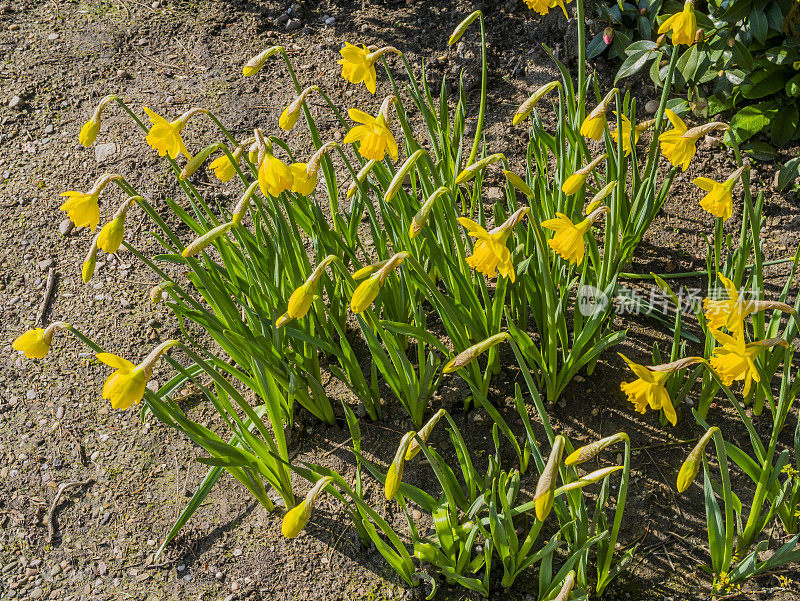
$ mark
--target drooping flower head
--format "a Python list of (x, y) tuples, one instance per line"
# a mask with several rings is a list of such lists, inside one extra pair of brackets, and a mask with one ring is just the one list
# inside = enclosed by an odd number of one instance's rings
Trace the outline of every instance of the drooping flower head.
[(725, 221), (731, 217), (733, 212), (733, 203), (732, 192), (737, 180), (749, 165), (739, 168), (733, 173), (722, 183), (718, 183), (709, 178), (703, 177), (699, 177), (693, 180), (693, 183), (708, 193), (699, 201), (702, 208), (716, 217), (721, 218)]
[(24, 333), (15, 339), (12, 344), (12, 348), (23, 353), (28, 358), (43, 358), (49, 351), (55, 332), (72, 327), (67, 322), (55, 322), (44, 328), (35, 328)]
[(401, 265), (409, 253), (407, 252), (401, 252), (395, 254), (366, 279), (354, 290), (351, 302), (351, 311), (356, 314), (363, 312), (373, 303), (385, 281), (396, 268)]
[(90, 147), (94, 142), (99, 132), (101, 125), (101, 119), (102, 113), (106, 106), (111, 102), (120, 99), (115, 95), (107, 95), (99, 102), (92, 116), (82, 127), (79, 133), (79, 143), (86, 148)]
[(718, 330), (725, 327), (735, 339), (744, 335), (744, 321), (747, 316), (753, 313), (769, 309), (779, 310), (788, 314), (794, 314), (794, 308), (782, 302), (753, 299), (745, 299), (740, 296), (734, 283), (722, 274), (718, 273), (717, 277), (724, 287), (724, 293), (727, 298), (703, 298), (702, 305), (708, 328), (712, 330)]
[(133, 404), (140, 402), (144, 394), (146, 385), (152, 374), (153, 368), (160, 355), (173, 346), (179, 343), (174, 340), (167, 340), (154, 349), (139, 365), (135, 365), (123, 358), (110, 353), (97, 353), (97, 359), (116, 370), (108, 376), (103, 386), (103, 398), (110, 401), (114, 409), (126, 409)]
[(401, 54), (399, 50), (393, 47), (389, 46), (370, 52), (366, 45), (358, 47), (345, 41), (345, 45), (339, 50), (342, 57), (337, 63), (342, 66), (342, 77), (349, 82), (354, 84), (363, 83), (371, 93), (376, 94), (376, 73), (375, 64), (380, 57), (389, 52)]
[(160, 116), (144, 105), (143, 109), (149, 117), (152, 125), (146, 137), (147, 143), (158, 152), (159, 156), (168, 156), (174, 160), (179, 154), (183, 154), (187, 159), (191, 158), (184, 144), (181, 134), (189, 119), (195, 115), (208, 113), (207, 109), (192, 108), (177, 119), (171, 122)]
[(315, 484), (308, 492), (302, 502), (287, 512), (284, 517), (282, 523), (282, 534), (288, 539), (295, 538), (303, 529), (310, 518), (317, 499), (324, 489), (335, 480), (330, 476), (326, 476), (319, 479)]
[(330, 141), (320, 147), (309, 159), (308, 163), (295, 163), (290, 166), (290, 170), (293, 180), (291, 188), (293, 192), (306, 196), (312, 194), (316, 188), (318, 181), (318, 173), (323, 156), (339, 145), (335, 141)]
[(281, 327), (293, 319), (299, 319), (305, 316), (310, 308), (314, 298), (318, 282), (325, 269), (338, 258), (334, 255), (329, 255), (315, 268), (305, 282), (295, 290), (289, 298), (287, 312), (277, 320), (276, 327)]
[(100, 213), (99, 210), (99, 195), (110, 182), (121, 178), (118, 174), (105, 174), (97, 180), (92, 188), (89, 192), (71, 191), (62, 192), (61, 196), (69, 198), (61, 205), (60, 210), (65, 211), (76, 227), (88, 227), (94, 232), (99, 222)]
[(295, 126), (307, 97), (314, 91), (318, 91), (319, 87), (316, 85), (312, 85), (302, 91), (300, 95), (285, 108), (279, 119), (279, 127), (285, 131), (289, 131)]
[(589, 114), (584, 120), (580, 129), (580, 134), (587, 138), (598, 140), (602, 139), (606, 124), (606, 114), (607, 108), (613, 98), (618, 91), (618, 88), (612, 88), (603, 99)]
[(543, 221), (541, 225), (556, 232), (548, 241), (548, 245), (560, 256), (569, 262), (581, 266), (585, 253), (585, 247), (584, 236), (591, 228), (593, 224), (600, 216), (609, 211), (608, 206), (600, 206), (579, 223), (575, 224), (564, 213), (556, 213), (556, 218)]
[[(224, 183), (232, 179), (236, 173), (236, 169), (234, 163), (233, 164), (226, 153), (209, 163), (209, 167), (214, 170), (215, 175), (220, 181)], [(233, 152), (232, 154), (237, 166), (243, 153), (243, 146), (238, 146)]]
[(263, 194), (277, 197), (283, 192), (292, 188), (293, 180), (292, 174), (289, 166), (273, 155), (271, 145), (264, 140), (260, 130), (255, 131), (256, 141), (258, 148), (258, 178), (259, 186)]
[(446, 364), (442, 370), (445, 374), (454, 372), (469, 364), (479, 356), (493, 347), (509, 339), (512, 336), (507, 332), (501, 332), (479, 342), (464, 350)]
[(112, 220), (102, 228), (97, 238), (97, 244), (98, 248), (109, 254), (116, 253), (120, 246), (124, 238), (124, 226), (127, 213), (130, 206), (134, 203), (142, 199), (142, 197), (130, 197), (119, 206)]
[(707, 445), (714, 435), (720, 431), (718, 427), (710, 427), (700, 439), (680, 468), (677, 480), (677, 489), (679, 493), (684, 492), (689, 486), (695, 478), (699, 470), (702, 455)]
[(574, 195), (585, 183), (590, 173), (602, 162), (608, 158), (608, 154), (605, 153), (592, 160), (589, 164), (570, 175), (562, 186), (562, 192), (568, 196)]
[(463, 217), (458, 218), (459, 223), (466, 228), (468, 235), (476, 238), (472, 254), (467, 260), (468, 265), (480, 273), (490, 278), (495, 277), (497, 272), (501, 277), (508, 277), (513, 283), (516, 277), (510, 251), (507, 247), (507, 241), (513, 229), (529, 211), (529, 207), (523, 207), (510, 216), (503, 224), (488, 231), (484, 228), (470, 219)]
[(662, 410), (670, 423), (674, 426), (677, 422), (677, 416), (668, 392), (665, 386), (667, 380), (671, 374), (690, 365), (698, 363), (706, 363), (702, 357), (690, 357), (678, 360), (672, 363), (648, 367), (635, 363), (620, 353), (637, 379), (631, 382), (625, 382), (621, 384), (621, 390), (625, 393), (637, 412), (645, 413), (647, 406), (656, 411)]
[(695, 42), (698, 27), (692, 0), (686, 0), (682, 11), (674, 14), (665, 20), (658, 29), (658, 34), (663, 34), (671, 31), (672, 43), (676, 46), (681, 44), (690, 45)]
[(345, 137), (344, 143), (360, 142), (358, 151), (364, 158), (382, 161), (387, 152), (392, 159), (396, 161), (399, 155), (397, 143), (388, 125), (388, 108), (389, 102), (385, 101), (376, 118), (358, 109), (353, 108), (349, 109), (348, 114), (352, 120), (360, 124), (353, 127)]
[(660, 148), (662, 153), (674, 167), (680, 165), (683, 171), (687, 169), (696, 151), (697, 140), (716, 129), (728, 129), (727, 123), (715, 122), (689, 129), (680, 117), (671, 110), (666, 108), (665, 112), (674, 128), (664, 132), (659, 135)]
[(731, 386), (734, 381), (744, 381), (743, 395), (747, 397), (753, 382), (760, 383), (760, 374), (755, 364), (755, 358), (763, 351), (776, 345), (789, 346), (783, 338), (776, 338), (746, 343), (742, 332), (735, 338), (718, 330), (711, 330), (712, 335), (721, 346), (715, 347), (710, 362), (711, 366), (718, 375), (725, 386)]

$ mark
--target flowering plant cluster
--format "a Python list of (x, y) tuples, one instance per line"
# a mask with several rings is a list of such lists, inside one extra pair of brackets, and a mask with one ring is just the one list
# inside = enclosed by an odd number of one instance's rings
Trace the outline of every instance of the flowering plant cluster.
[[(33, 359), (45, 357), (56, 332), (69, 331), (96, 351), (98, 360), (112, 368), (101, 393), (118, 410), (143, 402), (145, 410), (204, 449), (208, 475), (158, 551), (180, 530), (224, 471), (234, 477), (267, 509), (275, 510), (271, 487), (285, 506), (282, 533), (292, 539), (305, 527), (323, 493), (341, 501), (365, 544), (372, 544), (409, 586), (429, 577), (415, 562), (433, 563), (446, 581), (489, 595), (490, 573), (496, 558), (503, 566), (502, 586), (510, 586), (524, 569), (539, 564), (539, 599), (581, 598), (592, 587), (601, 594), (635, 552), (616, 549), (628, 488), (630, 449), (628, 435), (621, 432), (578, 448), (552, 427), (539, 389), (554, 402), (581, 369), (591, 373), (602, 353), (622, 340), (626, 333), (613, 331), (611, 306), (585, 314), (576, 301), (576, 289), (589, 286), (610, 296), (669, 193), (675, 173), (690, 166), (699, 138), (729, 127), (720, 121), (692, 127), (666, 106), (679, 59), (673, 49), (656, 119), (638, 122), (635, 99), (615, 88), (602, 95), (597, 81), (587, 77), (585, 32), (579, 27), (579, 69), (576, 83), (560, 62), (562, 78), (540, 87), (518, 109), (511, 122), (529, 131), (525, 164), (515, 170), (505, 156), (482, 146), (487, 86), (484, 16), (477, 10), (456, 27), (448, 43), (458, 43), (473, 23), (480, 24), (482, 59), (481, 97), (473, 140), (466, 137), (468, 101), (461, 85), (455, 107), (448, 106), (445, 81), (437, 104), (425, 78), (417, 79), (401, 50), (344, 44), (340, 62), (342, 78), (377, 94), (379, 63), (393, 91), (374, 107), (349, 108), (346, 117), (318, 84), (303, 88), (283, 47), (269, 47), (244, 64), (243, 75), (251, 78), (281, 58), (297, 92), (278, 120), (278, 129), (289, 133), (303, 118), (315, 148), (306, 154), (258, 127), (245, 137), (234, 137), (209, 109), (193, 108), (171, 121), (143, 106), (149, 125), (117, 96), (104, 97), (78, 137), (88, 148), (100, 133), (103, 113), (113, 102), (126, 111), (154, 150), (165, 159), (187, 199), (184, 205), (168, 200), (169, 211), (194, 234), (186, 241), (124, 177), (104, 173), (87, 192), (69, 191), (61, 208), (78, 225), (95, 233), (80, 272), (85, 283), (93, 278), (98, 252), (130, 251), (163, 280), (149, 293), (153, 302), (166, 302), (181, 324), (181, 337), (161, 343), (138, 364), (104, 350), (69, 323), (59, 322), (21, 334), (12, 345)], [(748, 170), (733, 140), (738, 166), (724, 182), (699, 177), (700, 206), (717, 218), (715, 245), (709, 247), (709, 270), (729, 291), (729, 298), (705, 298), (697, 314), (706, 335), (705, 355), (689, 356), (681, 342), (681, 311), (677, 312), (671, 362), (644, 366), (624, 358), (637, 379), (621, 386), (636, 411), (656, 410), (675, 426), (678, 401), (700, 376), (703, 398), (711, 399), (720, 389), (740, 408), (731, 386), (741, 382), (744, 397), (781, 415), (798, 389), (786, 383), (776, 402), (770, 384), (781, 363), (788, 369), (797, 324), (780, 319), (796, 310), (785, 303), (789, 283), (779, 299), (761, 300), (739, 295), (748, 256), (757, 256), (751, 289), (763, 289), (759, 235), (761, 207), (750, 198)], [(357, 470), (354, 482), (321, 465), (290, 461), (286, 436), (298, 406), (329, 425), (336, 422), (333, 399), (323, 382), (323, 370), (343, 384), (373, 421), (383, 417), (382, 382), (405, 408), (411, 423), (385, 473), (362, 455), (360, 426), (352, 407), (342, 402)], [(490, 415), (495, 452), (485, 473), (479, 472), (454, 420), (442, 408), (427, 416), (437, 388), (445, 376), (463, 378), (471, 393), (464, 401)], [(489, 398), (490, 383), (500, 370), (500, 353), (511, 351), (526, 388), (516, 387), (514, 402), (525, 432), (521, 442)], [(364, 494), (362, 477), (374, 477), (407, 517), (411, 550)], [(144, 211), (155, 224), (162, 254), (148, 258), (125, 239), (125, 221), (131, 209)], [(220, 415), (214, 427), (193, 421), (172, 396), (191, 381)], [(742, 182), (745, 220), (738, 252), (722, 262), (722, 224), (734, 211), (733, 190)], [(205, 164), (221, 182), (237, 181), (242, 189), (230, 207), (221, 196), (210, 205), (191, 182)], [(323, 140), (306, 101), (317, 94), (348, 133), (341, 142)], [(422, 452), (441, 486), (439, 498), (403, 482), (404, 472)], [(210, 118), (222, 138), (192, 153), (183, 138), (191, 120)], [(441, 419), (447, 421), (462, 480), (428, 441)], [(506, 182), (505, 200), (488, 207), (480, 193), (488, 172), (501, 168)], [(125, 196), (102, 227), (98, 198), (113, 183)], [(619, 444), (625, 449), (617, 464), (585, 473), (579, 466)], [(776, 488), (789, 486), (769, 477), (762, 496), (795, 529)], [(713, 566), (716, 579), (741, 580), (727, 548)], [(155, 392), (146, 385), (160, 359), (174, 368), (175, 376)], [(426, 511), (435, 525), (434, 534), (422, 532), (408, 510), (407, 500)], [(765, 525), (757, 519), (739, 540), (737, 558), (748, 552)], [(546, 96), (553, 99), (556, 130), (546, 128), (537, 108)], [(685, 15), (669, 19), (675, 49), (686, 42)], [(424, 122), (427, 143), (419, 142), (408, 116), (408, 99)], [(501, 466), (501, 441), (515, 451), (519, 465), (509, 470)], [(701, 446), (678, 482), (684, 490), (696, 474)], [(562, 1), (526, 2), (538, 13), (567, 8)], [(388, 59), (400, 61), (410, 84), (398, 86)], [(517, 499), (529, 473), (536, 485), (530, 502)], [(356, 335), (370, 352), (366, 371), (353, 347)], [(298, 505), (292, 474), (312, 484)], [(548, 439), (539, 443), (532, 427), (531, 406)], [(761, 452), (757, 461), (772, 474), (772, 454)], [(576, 1), (578, 20), (583, 21), (583, 3)], [(655, 279), (674, 298), (666, 281)]]

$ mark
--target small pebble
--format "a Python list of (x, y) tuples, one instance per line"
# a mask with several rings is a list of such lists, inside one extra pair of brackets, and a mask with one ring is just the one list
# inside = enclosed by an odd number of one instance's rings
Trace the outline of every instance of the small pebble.
[(236, 557), (238, 557), (242, 555), (243, 553), (241, 549), (240, 548), (236, 548), (233, 552), (233, 556)]
[(95, 450), (91, 455), (90, 457), (91, 461), (95, 461), (99, 458), (100, 454), (100, 452), (99, 450)]
[(120, 69), (118, 70), (117, 71), (117, 77), (120, 79), (128, 79), (131, 77), (129, 73), (125, 70), (124, 69)]
[(8, 108), (16, 110), (21, 110), (23, 102), (20, 96), (15, 95), (8, 101)]
[(72, 232), (74, 228), (74, 223), (68, 218), (64, 218), (59, 225), (59, 232), (64, 236), (68, 236)]
[(48, 36), (48, 40), (53, 41), (57, 40), (60, 37), (58, 33), (52, 33)]
[(324, 21), (325, 25), (330, 26), (334, 24), (335, 22), (335, 17), (331, 17), (333, 16), (329, 17)]
[(286, 23), (286, 27), (285, 27), (287, 31), (293, 31), (299, 29), (302, 25), (300, 21), (295, 19), (291, 19)]
[(46, 135), (51, 135), (54, 131), (54, 127), (52, 124), (48, 124), (45, 129), (44, 132)]
[(645, 111), (650, 115), (654, 115), (658, 109), (660, 104), (660, 100), (656, 99), (648, 101), (645, 105)]

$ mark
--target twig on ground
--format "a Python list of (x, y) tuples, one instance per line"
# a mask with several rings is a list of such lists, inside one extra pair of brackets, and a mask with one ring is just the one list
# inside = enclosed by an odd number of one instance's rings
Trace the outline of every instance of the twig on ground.
[(44, 296), (36, 317), (35, 323), (38, 324), (44, 325), (43, 320), (54, 291), (55, 277), (55, 267), (49, 267), (48, 276)]
[(63, 483), (60, 485), (52, 504), (46, 515), (45, 520), (48, 532), (47, 539), (48, 544), (52, 541), (56, 533), (56, 529), (54, 520), (57, 507), (61, 500), (62, 496), (65, 491), (73, 488), (77, 488), (90, 485), (96, 483), (92, 477), (84, 481), (75, 481)]

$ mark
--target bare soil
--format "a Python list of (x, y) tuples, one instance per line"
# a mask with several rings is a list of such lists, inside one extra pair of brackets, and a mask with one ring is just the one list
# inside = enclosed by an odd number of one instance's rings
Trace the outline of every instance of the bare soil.
[[(237, 135), (259, 126), (274, 132), (279, 114), (294, 94), (284, 68), (274, 61), (257, 78), (241, 78), (241, 65), (252, 55), (273, 43), (286, 46), (303, 83), (320, 83), (341, 106), (373, 106), (378, 100), (339, 78), (338, 49), (344, 41), (398, 46), (416, 68), (425, 60), (434, 89), (445, 74), (452, 82), (463, 68), (466, 79), (480, 76), (474, 32), (453, 49), (445, 45), (452, 28), (475, 7), (486, 12), (491, 76), (487, 147), (520, 162), (527, 133), (509, 124), (516, 107), (537, 86), (558, 76), (539, 43), (548, 42), (562, 58), (568, 55), (571, 35), (563, 15), (533, 16), (520, 2), (307, 0), (299, 5), (298, 28), (287, 31), (286, 2), (205, 0), (113, 1), (4, 0), (0, 7), (0, 306), (4, 354), (0, 395), (0, 597), (6, 599), (384, 599), (413, 598), (373, 548), (363, 548), (340, 507), (323, 501), (302, 536), (289, 542), (280, 535), (280, 514), (266, 514), (231, 478), (223, 477), (211, 496), (156, 564), (152, 554), (205, 474), (192, 444), (150, 419), (143, 423), (137, 411), (115, 412), (99, 397), (106, 371), (74, 340), (61, 335), (45, 361), (26, 361), (11, 349), (11, 340), (32, 325), (40, 305), (50, 262), (56, 269), (56, 288), (45, 319), (69, 321), (121, 356), (140, 357), (156, 342), (178, 332), (174, 319), (146, 296), (155, 278), (128, 253), (101, 257), (93, 283), (84, 287), (78, 274), (91, 238), (88, 230), (61, 234), (60, 191), (84, 188), (104, 171), (120, 172), (163, 211), (166, 197), (179, 198), (173, 178), (121, 110), (108, 110), (95, 148), (79, 147), (76, 134), (103, 95), (114, 92), (136, 108), (145, 105), (172, 118), (192, 106), (209, 107)], [(699, 432), (684, 405), (677, 428), (661, 427), (655, 414), (636, 415), (618, 387), (628, 374), (617, 354), (607, 353), (592, 376), (581, 375), (550, 410), (556, 427), (577, 444), (624, 429), (636, 448), (622, 546), (640, 544), (634, 563), (609, 589), (607, 599), (679, 600), (708, 598), (708, 582), (697, 564), (707, 561), (701, 487), (678, 496), (674, 488), (677, 471)], [(703, 144), (690, 170), (680, 175), (662, 215), (657, 219), (631, 270), (638, 273), (686, 271), (705, 268), (705, 236), (712, 231), (713, 219), (698, 207), (699, 193), (690, 181), (700, 174), (719, 179), (732, 170), (732, 156)], [(795, 191), (777, 194), (772, 187), (776, 165), (755, 163), (753, 189), (765, 192), (767, 260), (792, 255), (800, 239), (800, 212)], [(326, 427), (301, 414), (293, 434), (298, 459), (322, 463), (351, 478), (354, 472), (345, 424)], [(362, 424), (365, 451), (384, 468), (409, 424), (399, 404), (389, 398), (386, 421)], [(451, 410), (472, 448), (488, 450), (491, 440), (488, 416), (460, 410), (465, 388), (453, 377), (444, 380), (435, 402)], [(655, 341), (666, 351), (667, 327), (651, 318), (625, 315), (614, 321), (629, 337), (617, 350), (645, 363)], [(779, 589), (775, 574), (750, 582), (739, 599), (792, 599), (800, 596), (799, 587)], [(158, 248), (144, 214), (129, 216), (128, 239), (147, 256)], [(507, 367), (491, 396), (519, 431), (509, 396), (520, 373)], [(94, 481), (66, 491), (54, 517), (58, 535), (48, 544), (45, 516), (62, 482)], [(402, 517), (373, 481), (367, 488), (376, 509), (400, 527)], [(535, 600), (533, 580), (522, 579), (510, 591), (494, 590), (495, 599)], [(734, 441), (743, 430), (722, 403), (709, 414)], [(185, 134), (195, 149), (211, 140), (212, 130), (198, 118)], [(343, 134), (319, 105), (314, 107), (325, 140)], [(405, 474), (411, 484), (432, 488), (433, 476), (422, 464)], [(772, 293), (783, 284), (789, 270), (784, 264), (768, 271)], [(639, 80), (631, 90), (642, 107), (656, 92)], [(474, 599), (474, 594), (445, 587), (436, 599)], [(186, 403), (195, 420), (214, 419), (207, 406)], [(110, 213), (120, 197), (116, 192), (101, 198), (103, 215)], [(304, 135), (294, 133), (288, 142), (300, 152), (311, 144)], [(449, 443), (440, 431), (432, 442), (448, 456)], [(600, 75), (606, 80), (616, 67), (599, 62)], [(487, 182), (487, 197), (500, 191), (501, 181)], [(380, 76), (378, 98), (389, 91), (387, 79)], [(203, 188), (212, 196), (221, 189), (210, 180)], [(163, 383), (170, 375), (164, 367), (153, 376)], [(725, 228), (737, 237), (736, 217)]]

